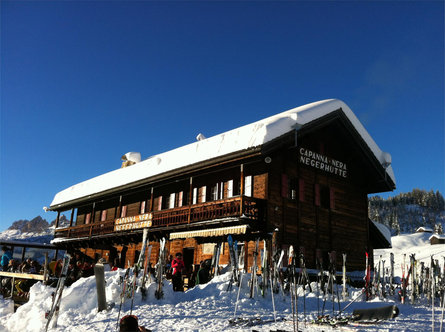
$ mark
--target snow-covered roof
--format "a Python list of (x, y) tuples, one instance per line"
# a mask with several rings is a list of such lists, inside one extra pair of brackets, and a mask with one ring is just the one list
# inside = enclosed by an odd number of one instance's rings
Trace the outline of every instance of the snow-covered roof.
[(420, 227), (415, 231), (418, 232), (424, 232), (433, 233), (433, 229), (432, 229), (428, 227)]
[(72, 186), (56, 194), (50, 208), (57, 208), (57, 206), (67, 202), (119, 187), (169, 171), (236, 152), (260, 146), (289, 132), (337, 110), (341, 109), (381, 164), (386, 170), (387, 174), (395, 184), (395, 178), (392, 168), (388, 163), (390, 155), (380, 149), (349, 107), (342, 100), (331, 99), (316, 102), (295, 108), (261, 120), (212, 137), (208, 138), (153, 156), (132, 166), (115, 170)]
[(445, 240), (445, 235), (443, 235), (433, 234), (433, 235), (429, 237), (429, 241), (430, 240), (433, 238), (435, 238), (439, 240)]
[(384, 237), (388, 242), (391, 246), (392, 245), (391, 238), (391, 234), (390, 229), (386, 226), (382, 224), (371, 220), (374, 225), (376, 226), (379, 231)]

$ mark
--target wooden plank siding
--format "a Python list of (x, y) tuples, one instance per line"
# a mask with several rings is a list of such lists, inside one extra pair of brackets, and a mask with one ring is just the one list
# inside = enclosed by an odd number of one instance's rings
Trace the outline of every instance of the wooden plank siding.
[[(347, 253), (347, 271), (365, 270), (365, 251), (371, 252), (367, 213), (367, 194), (364, 184), (369, 184), (364, 165), (369, 173), (370, 168), (359, 153), (359, 149), (350, 140), (349, 134), (339, 134), (340, 126), (329, 128), (324, 127), (298, 137), (297, 146), (287, 143), (265, 152), (261, 157), (234, 161), (226, 169), (217, 165), (176, 178), (163, 179), (132, 191), (117, 194), (105, 201), (96, 202), (91, 220), (96, 224), (107, 224), (110, 228), (115, 219), (120, 217), (121, 206), (126, 206), (126, 217), (141, 215), (141, 204), (145, 204), (145, 212), (152, 212), (153, 226), (150, 230), (158, 239), (169, 234), (174, 228), (193, 229), (193, 223), (202, 223), (201, 228), (205, 228), (207, 222), (212, 221), (211, 227), (223, 227), (222, 218), (239, 218), (233, 224), (248, 222), (245, 218), (248, 214), (245, 206), (251, 204), (252, 210), (256, 209), (255, 222), (249, 223), (249, 234), (236, 236), (237, 241), (244, 241), (247, 254), (246, 259), (248, 266), (252, 265), (255, 237), (267, 238), (278, 227), (278, 244), (285, 250), (292, 244), (296, 253), (303, 247), (308, 268), (315, 268), (316, 251), (321, 249), (327, 269), (329, 251), (337, 251), (337, 269), (341, 268), (341, 253)], [(334, 158), (347, 164), (347, 177), (333, 174), (300, 162), (300, 147)], [(205, 238), (167, 241), (167, 249), (171, 255), (193, 248), (193, 264), (197, 264), (213, 255), (203, 251), (204, 246), (222, 239)], [(71, 234), (84, 235), (87, 228), (85, 224), (86, 216), (93, 211), (93, 204), (77, 207), (77, 217)], [(133, 263), (141, 247), (139, 243), (128, 246), (126, 262)], [(154, 241), (150, 261), (154, 266), (159, 254), (159, 244)], [(246, 177), (251, 181), (251, 198), (244, 196), (243, 189)], [(224, 265), (230, 262), (226, 242), (219, 262)], [(92, 257), (107, 254), (90, 248), (85, 252)], [(259, 214), (259, 208), (254, 198), (265, 205)], [(105, 221), (101, 221), (102, 211), (106, 211)], [(195, 191), (197, 204), (192, 204)], [(117, 250), (121, 250), (122, 246), (114, 244)], [(173, 207), (170, 199), (175, 194)], [(264, 157), (269, 158), (266, 164)]]

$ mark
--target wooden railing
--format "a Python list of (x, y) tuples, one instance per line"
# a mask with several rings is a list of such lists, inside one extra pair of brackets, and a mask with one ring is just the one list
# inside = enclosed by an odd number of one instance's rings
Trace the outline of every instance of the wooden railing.
[[(152, 211), (152, 224), (151, 229), (176, 225), (193, 223), (228, 218), (241, 217), (248, 220), (253, 221), (261, 220), (263, 216), (263, 200), (253, 198), (244, 196), (240, 196), (227, 199), (185, 206), (176, 208), (157, 211)], [(64, 228), (55, 229), (55, 238), (78, 238), (109, 234), (114, 233), (115, 220), (111, 221), (101, 222)]]

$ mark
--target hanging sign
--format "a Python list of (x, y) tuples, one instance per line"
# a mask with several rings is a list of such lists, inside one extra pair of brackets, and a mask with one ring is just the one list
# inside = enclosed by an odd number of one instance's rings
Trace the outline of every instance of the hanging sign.
[(300, 157), (299, 158), (300, 163), (309, 166), (322, 170), (329, 173), (341, 176), (345, 178), (347, 177), (347, 167), (345, 163), (338, 161), (334, 159), (312, 151), (302, 147), (299, 150)]
[(115, 222), (114, 231), (120, 231), (138, 229), (144, 228), (153, 226), (152, 225), (152, 213), (148, 213), (146, 214), (138, 215), (136, 216), (126, 217), (115, 219)]

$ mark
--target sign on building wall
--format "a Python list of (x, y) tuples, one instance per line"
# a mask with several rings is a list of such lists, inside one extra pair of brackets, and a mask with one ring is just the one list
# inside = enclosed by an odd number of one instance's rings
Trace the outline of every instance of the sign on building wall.
[(299, 158), (300, 163), (309, 166), (322, 170), (329, 173), (341, 176), (345, 178), (347, 177), (347, 167), (345, 163), (339, 161), (334, 159), (312, 151), (302, 147), (298, 150), (300, 155)]
[(214, 249), (216, 245), (215, 243), (204, 243), (202, 249), (202, 254), (205, 255), (213, 255), (214, 251)]
[(135, 216), (119, 218), (115, 220), (114, 231), (120, 231), (138, 229), (144, 228), (153, 226), (152, 225), (152, 215), (153, 214), (149, 213), (147, 214), (143, 214)]

